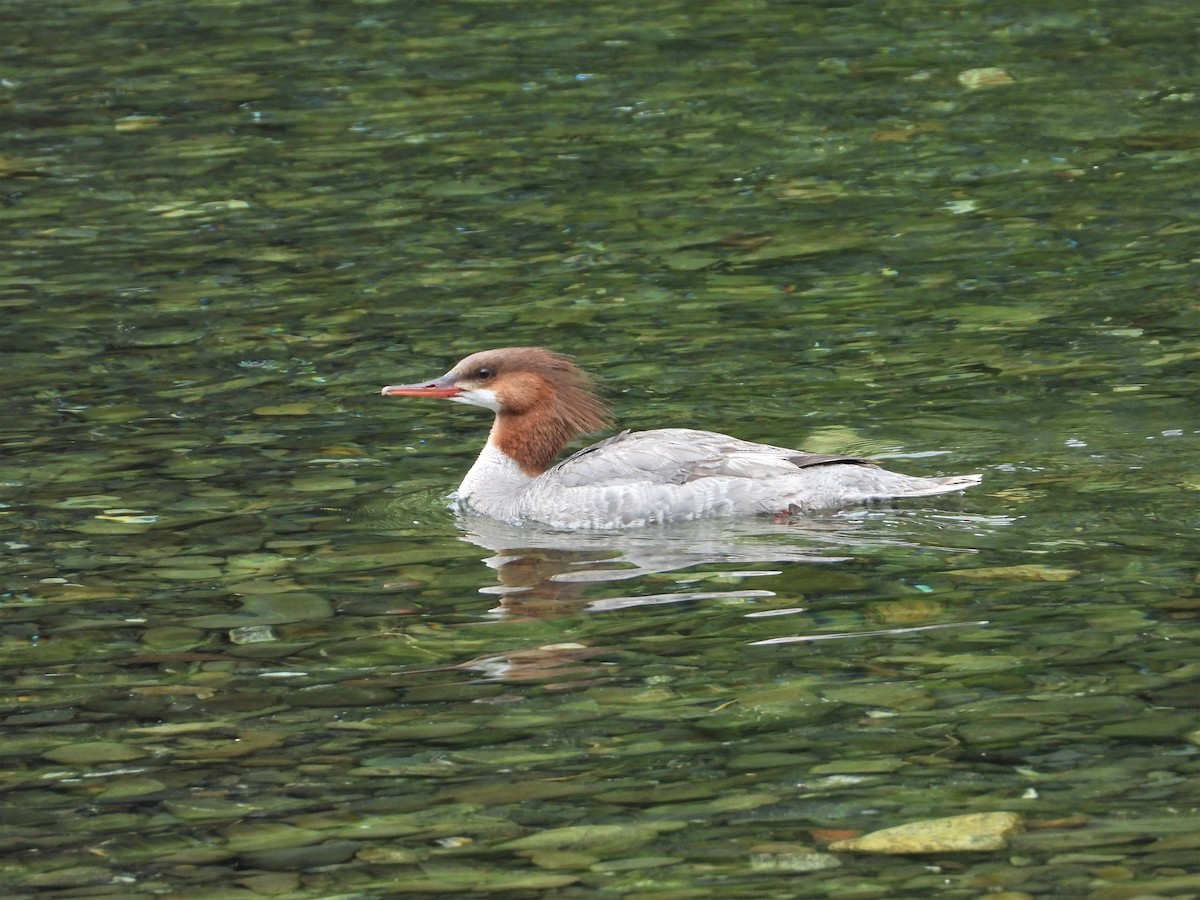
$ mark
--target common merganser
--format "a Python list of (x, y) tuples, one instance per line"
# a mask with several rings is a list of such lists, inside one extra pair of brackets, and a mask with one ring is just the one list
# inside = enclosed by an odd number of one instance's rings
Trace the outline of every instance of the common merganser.
[(477, 352), (463, 359), (444, 375), (429, 381), (383, 387), (383, 396), (414, 396), (446, 399), (492, 410), (496, 416), (485, 446), (454, 495), (463, 508), (512, 523), (535, 521), (561, 529), (610, 529), (711, 518), (768, 514), (786, 516), (811, 510), (837, 508), (886, 498), (927, 496), (961, 490), (980, 483), (981, 474), (921, 478), (892, 472), (861, 458), (805, 452), (738, 439), (721, 433), (684, 428), (625, 431), (583, 449), (552, 467), (553, 460), (579, 435), (603, 429), (610, 423), (610, 409), (594, 392), (592, 379), (569, 358), (541, 347), (512, 347)]

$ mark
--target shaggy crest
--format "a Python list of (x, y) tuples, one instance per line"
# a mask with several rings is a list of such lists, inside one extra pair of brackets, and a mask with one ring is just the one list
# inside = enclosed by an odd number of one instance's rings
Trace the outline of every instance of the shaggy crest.
[(497, 396), (500, 406), (492, 436), (495, 445), (518, 463), (528, 475), (543, 473), (564, 449), (579, 436), (604, 429), (612, 422), (609, 406), (595, 392), (594, 379), (566, 356), (538, 347), (516, 347), (478, 352), (462, 360), (452, 371), (462, 382), (485, 388), (491, 380), (500, 385)]

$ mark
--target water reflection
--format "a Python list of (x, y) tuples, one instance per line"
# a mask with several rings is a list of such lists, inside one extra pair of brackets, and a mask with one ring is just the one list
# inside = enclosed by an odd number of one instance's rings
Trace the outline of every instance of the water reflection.
[[(707, 565), (740, 565), (748, 568), (722, 571), (723, 579), (742, 581), (748, 578), (781, 575), (781, 570), (764, 566), (839, 563), (880, 547), (913, 547), (960, 552), (971, 547), (932, 546), (921, 531), (930, 522), (892, 511), (861, 510), (810, 517), (787, 525), (767, 519), (698, 522), (618, 532), (561, 531), (534, 524), (514, 525), (474, 514), (459, 517), (462, 539), (494, 553), (482, 561), (496, 573), (497, 584), (481, 586), (481, 593), (500, 595), (500, 605), (492, 612), (510, 614), (550, 614), (571, 605), (591, 612), (731, 597), (771, 597), (770, 590), (681, 590), (589, 599), (584, 588), (599, 583), (636, 580)], [(1007, 517), (941, 516), (936, 520), (941, 534), (949, 529), (969, 535), (1008, 524)], [(690, 580), (683, 574), (673, 584), (687, 584)]]

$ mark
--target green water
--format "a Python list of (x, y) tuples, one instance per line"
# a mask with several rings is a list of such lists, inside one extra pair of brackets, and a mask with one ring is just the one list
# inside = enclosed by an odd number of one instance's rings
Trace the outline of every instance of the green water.
[[(771, 3), (85, 3), (4, 3), (0, 387), (1, 879), (7, 897), (910, 897), (1129, 897), (1200, 892), (1196, 529), (1200, 104), (1195, 4)], [(877, 456), (913, 474), (984, 473), (983, 486), (964, 495), (820, 516), (790, 528), (767, 521), (604, 536), (568, 535), (455, 519), (442, 500), (470, 464), (489, 423), (479, 410), (378, 397), (379, 385), (437, 375), (470, 350), (533, 342), (571, 353), (603, 379), (623, 428), (687, 424), (811, 450)], [(940, 816), (1016, 812), (1025, 826), (999, 849), (895, 856), (830, 849), (834, 838)]]

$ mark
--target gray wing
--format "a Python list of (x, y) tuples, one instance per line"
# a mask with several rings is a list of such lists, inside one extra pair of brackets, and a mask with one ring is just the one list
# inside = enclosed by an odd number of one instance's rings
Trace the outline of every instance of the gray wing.
[(579, 451), (548, 472), (564, 487), (593, 486), (628, 483), (684, 484), (708, 477), (762, 478), (794, 474), (798, 469), (834, 463), (871, 464), (859, 458), (822, 454), (810, 454), (791, 449), (744, 441), (718, 433), (689, 429), (659, 429), (640, 432), (626, 431)]

